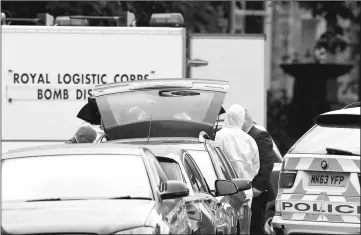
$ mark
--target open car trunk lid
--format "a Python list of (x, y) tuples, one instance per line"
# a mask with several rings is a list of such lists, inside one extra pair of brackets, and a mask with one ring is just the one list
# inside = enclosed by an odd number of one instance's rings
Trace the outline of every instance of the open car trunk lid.
[(103, 125), (108, 140), (139, 138), (166, 137), (193, 137), (198, 138), (200, 132), (204, 131), (211, 137), (213, 137), (214, 129), (214, 125), (221, 110), (224, 99), (228, 89), (228, 82), (216, 80), (184, 79), (159, 79), (153, 80), (101, 85), (95, 87), (94, 92), (94, 98), (88, 100), (88, 104), (79, 112), (78, 117), (93, 124), (100, 125), (100, 114)]

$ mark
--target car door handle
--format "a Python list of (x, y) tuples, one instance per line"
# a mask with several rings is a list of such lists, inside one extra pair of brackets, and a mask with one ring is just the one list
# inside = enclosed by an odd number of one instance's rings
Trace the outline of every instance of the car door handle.
[(204, 60), (200, 59), (188, 59), (187, 64), (189, 66), (195, 67), (199, 67), (208, 65), (208, 62)]

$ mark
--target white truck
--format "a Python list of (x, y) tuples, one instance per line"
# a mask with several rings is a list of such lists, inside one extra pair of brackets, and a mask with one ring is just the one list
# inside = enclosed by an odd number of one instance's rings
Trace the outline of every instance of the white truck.
[[(1, 106), (1, 153), (11, 149), (35, 145), (62, 143), (73, 136), (76, 129), (83, 121), (75, 116), (86, 102), (94, 85), (104, 83), (163, 78), (199, 78), (229, 80), (231, 88), (227, 95), (224, 106), (225, 110), (233, 103), (238, 103), (248, 108), (258, 123), (265, 126), (266, 118), (265, 64), (264, 62), (265, 40), (264, 36), (248, 37), (250, 36), (219, 34), (215, 35), (201, 34), (188, 35), (184, 27), (172, 27), (166, 22), (174, 22), (184, 20), (179, 14), (162, 14), (151, 18), (154, 22), (152, 27), (102, 27), (39, 25), (30, 26), (2, 25), (2, 65), (0, 102)], [(187, 45), (190, 51), (188, 59), (186, 53)], [(1, 22), (8, 22), (4, 18)]]

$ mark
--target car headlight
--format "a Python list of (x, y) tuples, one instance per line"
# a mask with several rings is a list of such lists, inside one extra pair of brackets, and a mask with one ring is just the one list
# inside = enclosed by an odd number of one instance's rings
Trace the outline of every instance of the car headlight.
[(115, 233), (115, 235), (124, 234), (155, 234), (155, 229), (151, 227), (137, 227), (139, 228), (134, 228), (121, 231)]

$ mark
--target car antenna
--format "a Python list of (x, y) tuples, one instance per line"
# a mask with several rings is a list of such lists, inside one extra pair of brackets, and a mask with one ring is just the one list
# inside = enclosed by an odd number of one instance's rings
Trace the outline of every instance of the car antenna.
[(222, 105), (221, 108), (218, 114), (216, 122), (216, 125), (213, 131), (213, 137), (214, 139), (218, 128), (220, 117), (221, 114), (225, 113), (225, 111)]
[(152, 115), (150, 115), (150, 120), (149, 125), (148, 136), (147, 141), (149, 142), (150, 135), (151, 131), (152, 117)]
[(216, 125), (213, 131), (213, 139), (214, 139), (218, 128), (219, 118), (220, 115), (218, 115), (217, 118)]

